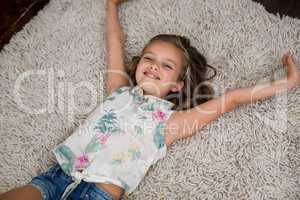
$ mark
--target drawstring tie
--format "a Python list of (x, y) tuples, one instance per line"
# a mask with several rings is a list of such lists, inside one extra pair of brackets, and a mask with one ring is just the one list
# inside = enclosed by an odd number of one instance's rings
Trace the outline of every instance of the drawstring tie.
[(72, 179), (73, 177), (74, 182), (69, 185), (68, 186), (65, 190), (61, 198), (59, 199), (62, 200), (66, 200), (68, 197), (72, 192), (80, 183), (83, 178), (83, 176), (81, 172), (76, 171), (76, 172), (71, 173)]

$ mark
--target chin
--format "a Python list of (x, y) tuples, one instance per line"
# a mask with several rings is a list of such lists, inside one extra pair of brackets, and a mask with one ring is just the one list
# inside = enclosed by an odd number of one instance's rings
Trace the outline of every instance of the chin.
[(159, 91), (159, 88), (153, 83), (146, 81), (137, 81), (137, 85), (141, 88), (143, 89), (144, 93), (144, 94), (148, 94), (153, 95), (158, 91)]
[(152, 83), (145, 83), (138, 85), (144, 90), (145, 94), (149, 94), (155, 96), (159, 96), (157, 95), (161, 92), (160, 91), (159, 87), (155, 85)]

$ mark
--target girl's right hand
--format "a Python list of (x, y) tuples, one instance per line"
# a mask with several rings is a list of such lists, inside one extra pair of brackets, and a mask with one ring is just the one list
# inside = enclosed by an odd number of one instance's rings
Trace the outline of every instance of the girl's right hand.
[(287, 81), (289, 85), (291, 88), (296, 87), (299, 85), (300, 85), (300, 75), (294, 60), (290, 52), (287, 52), (282, 58), (282, 63), (284, 67), (287, 67)]

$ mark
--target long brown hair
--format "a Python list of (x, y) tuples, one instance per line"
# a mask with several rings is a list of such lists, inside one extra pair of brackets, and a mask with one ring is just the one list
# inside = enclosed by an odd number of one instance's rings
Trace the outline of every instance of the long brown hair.
[[(153, 42), (157, 41), (161, 41), (170, 43), (174, 45), (181, 50), (184, 56), (185, 60), (185, 64), (180, 75), (180, 79), (184, 82), (184, 87), (180, 91), (176, 92), (171, 92), (164, 98), (176, 104), (174, 109), (179, 110), (184, 110), (192, 108), (213, 98), (214, 94), (214, 88), (209, 84), (208, 80), (210, 80), (216, 76), (216, 70), (212, 66), (208, 65), (206, 60), (204, 56), (194, 47), (190, 44), (190, 40), (183, 36), (176, 35), (170, 34), (159, 34), (152, 38), (144, 47), (140, 56), (134, 56), (131, 60), (131, 62), (126, 65), (126, 69), (134, 85), (136, 85), (135, 74), (137, 66), (144, 52), (149, 45)], [(208, 68), (210, 68), (214, 71), (214, 75), (210, 78), (206, 78)]]

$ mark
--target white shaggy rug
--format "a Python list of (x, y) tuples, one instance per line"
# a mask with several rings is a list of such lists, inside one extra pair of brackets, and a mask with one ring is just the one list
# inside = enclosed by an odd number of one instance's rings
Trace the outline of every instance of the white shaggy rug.
[[(11, 40), (0, 53), (0, 94), (0, 126), (1, 140), (0, 153), (0, 192), (22, 185), (53, 163), (54, 157), (51, 151), (54, 146), (65, 139), (103, 99), (105, 94), (103, 89), (106, 56), (105, 43), (105, 0), (51, 0), (49, 4), (18, 33)], [(129, 199), (300, 199), (300, 89), (296, 88), (288, 92), (251, 105), (241, 106), (208, 125), (192, 138), (179, 141), (168, 151), (168, 155), (149, 170), (147, 175)], [(262, 6), (249, 0), (132, 0), (121, 5), (120, 16), (126, 36), (126, 60), (138, 53), (149, 39), (158, 33), (173, 33), (185, 35), (208, 59), (208, 63), (217, 69), (218, 73), (213, 82), (217, 95), (222, 94), (227, 89), (248, 86), (282, 77), (284, 73), (281, 66), (281, 57), (286, 49), (290, 49), (295, 56), (296, 63), (300, 66), (300, 20), (287, 17), (282, 19), (266, 12)]]

